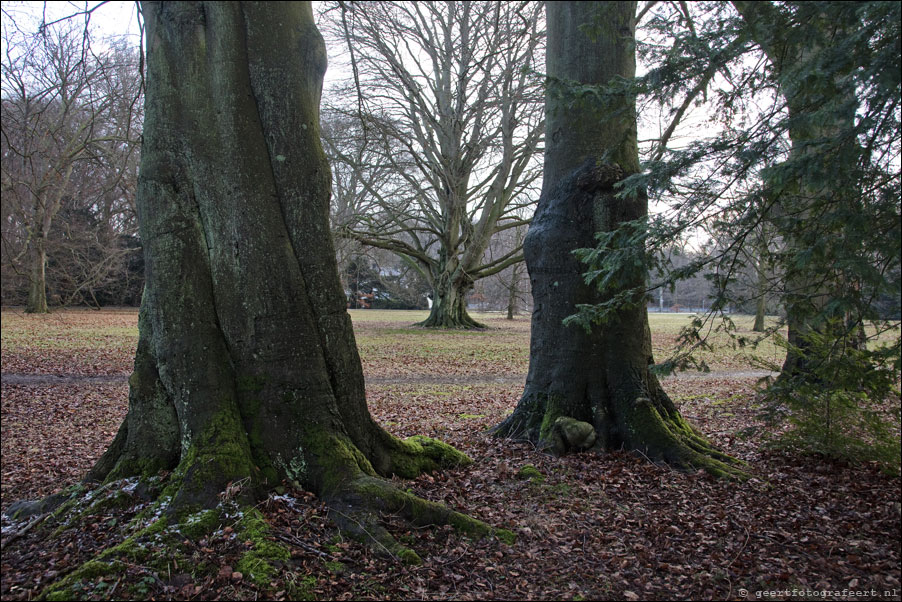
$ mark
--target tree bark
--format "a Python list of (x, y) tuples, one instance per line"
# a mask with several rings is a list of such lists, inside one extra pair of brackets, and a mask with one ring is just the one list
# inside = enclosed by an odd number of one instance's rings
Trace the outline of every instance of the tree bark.
[(766, 235), (766, 231), (763, 224), (758, 247), (758, 257), (756, 263), (757, 289), (756, 310), (752, 332), (764, 332), (765, 328), (768, 282), (765, 263), (765, 258), (768, 254)]
[(506, 319), (513, 320), (515, 314), (519, 313), (517, 305), (519, 300), (519, 293), (520, 295), (519, 285), (521, 273), (521, 264), (517, 263), (512, 267), (511, 276), (511, 282), (508, 291), (507, 312)]
[(433, 301), (428, 318), (417, 325), (429, 328), (477, 329), (486, 327), (472, 318), (468, 313), (466, 297), (473, 287), (473, 281), (462, 274), (460, 268), (452, 272), (446, 268), (438, 277), (434, 278), (433, 289)]
[(422, 471), (469, 462), (464, 454), (427, 437), (400, 441), (374, 423), (365, 404), (363, 375), (337, 272), (328, 219), (330, 172), (319, 142), (319, 102), (327, 55), (309, 3), (144, 2), (142, 6), (147, 29), (146, 119), (137, 205), (147, 270), (134, 371), (130, 379), (129, 412), (115, 440), (88, 476), (98, 481), (173, 469), (171, 509), (214, 507), (229, 483), (242, 482), (245, 501), (285, 480), (323, 496), (346, 528), (362, 530), (393, 551), (399, 548), (377, 524), (376, 511), (399, 512), (417, 522), (450, 522), (485, 528), (482, 524), (399, 491), (376, 477), (396, 475), (410, 478)]
[(760, 282), (762, 278), (759, 272), (759, 295), (756, 301), (756, 311), (752, 331), (755, 332), (764, 332), (765, 328), (766, 302), (766, 299), (761, 290)]
[[(604, 300), (596, 288), (583, 281), (585, 266), (572, 255), (574, 249), (596, 246), (595, 234), (647, 215), (647, 201), (644, 195), (618, 197), (614, 184), (639, 170), (634, 98), (623, 96), (616, 100), (615, 110), (602, 113), (565, 92), (546, 94), (547, 137), (543, 191), (525, 242), (525, 253), (534, 299), (529, 370), (525, 392), (512, 415), (495, 428), (498, 435), (531, 441), (558, 454), (580, 449), (633, 449), (680, 466), (701, 466), (718, 474), (736, 474), (728, 457), (710, 447), (681, 416), (648, 368), (653, 362), (645, 304), (622, 310), (604, 328), (587, 331), (561, 325), (564, 318), (577, 312), (577, 304), (595, 304)], [(635, 76), (635, 2), (560, 2), (547, 5), (548, 51), (547, 76), (570, 86), (577, 84), (606, 85), (616, 77), (631, 78)], [(626, 288), (644, 283), (645, 270), (636, 270)]]
[(49, 313), (46, 291), (46, 254), (45, 239), (42, 232), (37, 232), (31, 242), (29, 274), (29, 291), (25, 309), (25, 313)]

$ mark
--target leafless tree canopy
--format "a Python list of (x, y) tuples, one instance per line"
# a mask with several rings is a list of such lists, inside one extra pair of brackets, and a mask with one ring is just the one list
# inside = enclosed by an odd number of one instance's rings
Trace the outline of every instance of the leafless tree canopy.
[(135, 296), (135, 282), (128, 293), (128, 262), (136, 255), (134, 195), (142, 104), (137, 51), (120, 42), (100, 51), (91, 47), (79, 23), (61, 22), (33, 34), (19, 29), (8, 15), (4, 15), (2, 78), (2, 234), (3, 302), (21, 301), (27, 289), (27, 311), (47, 311), (47, 288), (55, 302), (98, 302), (97, 292), (119, 290), (119, 298), (105, 301), (122, 303), (128, 295)]
[(333, 6), (325, 12), (327, 35), (349, 47), (353, 75), (329, 110), (324, 131), (335, 174), (335, 224), (339, 235), (399, 254), (423, 273), (434, 289), (433, 313), (426, 325), (445, 326), (472, 326), (462, 299), (476, 281), (522, 260), (520, 247), (486, 261), (490, 239), (496, 232), (524, 225), (536, 200), (544, 126), (540, 80), (533, 72), (544, 64), (544, 29), (541, 6), (534, 3), (452, 2), (414, 2), (410, 3), (367, 3)]

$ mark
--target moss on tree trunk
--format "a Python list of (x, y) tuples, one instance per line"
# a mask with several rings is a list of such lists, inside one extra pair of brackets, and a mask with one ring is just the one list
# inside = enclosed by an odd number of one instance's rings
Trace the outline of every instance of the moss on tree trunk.
[[(284, 480), (321, 495), (350, 524), (377, 525), (379, 510), (403, 511), (418, 525), (433, 521), (465, 526), (470, 533), (490, 534), (489, 526), (393, 489), (382, 477), (413, 477), (421, 472), (466, 464), (470, 459), (449, 446), (424, 437), (400, 441), (373, 422), (365, 402), (363, 373), (338, 276), (328, 221), (330, 171), (319, 142), (319, 104), (326, 54), (309, 3), (144, 2), (143, 9), (147, 30), (146, 116), (137, 201), (140, 230), (145, 252), (146, 282), (139, 323), (140, 338), (130, 385), (128, 414), (113, 443), (86, 478), (106, 482), (130, 476), (148, 477), (163, 469), (173, 471), (162, 497), (172, 519), (217, 506), (229, 490), (247, 504)], [(412, 557), (376, 527), (368, 530), (390, 552)]]
[[(577, 312), (577, 305), (602, 303), (606, 297), (582, 278), (587, 267), (574, 257), (572, 250), (596, 246), (595, 233), (614, 229), (624, 222), (640, 219), (648, 213), (645, 194), (618, 195), (617, 182), (639, 170), (634, 100), (622, 94), (614, 107), (594, 107), (584, 102), (575, 105), (566, 88), (546, 96), (547, 137), (543, 191), (523, 248), (534, 297), (529, 371), (525, 391), (513, 414), (495, 428), (496, 435), (528, 440), (558, 453), (585, 448), (585, 438), (569, 442), (559, 426), (563, 423), (591, 425), (595, 433), (590, 445), (597, 449), (632, 449), (679, 466), (701, 466), (717, 474), (739, 475), (731, 459), (714, 449), (684, 420), (649, 369), (653, 361), (645, 304), (622, 310), (603, 326), (588, 332), (578, 327), (563, 327), (563, 319)], [(635, 2), (563, 2), (548, 4), (548, 75), (556, 81), (606, 85), (616, 77), (631, 78), (635, 73)], [(635, 270), (622, 287), (626, 289), (644, 284), (645, 270)]]

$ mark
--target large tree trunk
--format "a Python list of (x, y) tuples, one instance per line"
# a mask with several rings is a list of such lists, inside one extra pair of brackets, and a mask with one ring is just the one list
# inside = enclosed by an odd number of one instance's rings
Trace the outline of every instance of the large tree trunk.
[(472, 329), (484, 328), (484, 325), (473, 319), (467, 311), (466, 295), (473, 289), (473, 281), (467, 278), (460, 267), (451, 271), (445, 264), (439, 275), (433, 281), (433, 301), (428, 318), (417, 325), (429, 328)]
[[(146, 117), (137, 202), (146, 273), (138, 349), (131, 378), (128, 415), (112, 445), (88, 476), (97, 481), (174, 469), (172, 509), (213, 507), (229, 483), (243, 482), (246, 500), (285, 479), (320, 495), (335, 508), (337, 521), (365, 509), (374, 521), (377, 510), (400, 512), (421, 523), (466, 519), (394, 489), (376, 476), (413, 476), (422, 471), (469, 461), (453, 448), (429, 439), (397, 440), (374, 423), (365, 404), (363, 374), (338, 277), (328, 221), (330, 174), (319, 140), (319, 102), (327, 55), (308, 3), (145, 2), (142, 7), (147, 28)], [(385, 532), (359, 516), (344, 525), (378, 535)]]
[(25, 309), (25, 313), (49, 313), (46, 291), (46, 258), (45, 237), (43, 232), (37, 232), (30, 244), (32, 248), (29, 253), (29, 291)]
[[(566, 92), (546, 95), (547, 136), (543, 192), (524, 245), (534, 300), (529, 370), (525, 392), (513, 414), (495, 429), (498, 435), (528, 440), (559, 454), (575, 449), (627, 447), (680, 466), (702, 466), (716, 473), (732, 473), (729, 458), (715, 451), (684, 421), (648, 367), (653, 363), (646, 310), (643, 303), (622, 311), (602, 328), (587, 332), (579, 328), (562, 326), (563, 319), (577, 312), (577, 304), (593, 304), (604, 301), (596, 287), (584, 284), (583, 273), (587, 268), (572, 255), (574, 249), (596, 246), (595, 233), (612, 230), (623, 222), (643, 217), (648, 210), (645, 195), (621, 199), (615, 194), (614, 183), (639, 170), (634, 99), (622, 97), (615, 111), (605, 113), (573, 102)], [(635, 2), (560, 2), (547, 5), (548, 51), (548, 76), (567, 83), (606, 84), (616, 77), (631, 78), (635, 73)], [(637, 270), (624, 288), (644, 283), (644, 270)]]

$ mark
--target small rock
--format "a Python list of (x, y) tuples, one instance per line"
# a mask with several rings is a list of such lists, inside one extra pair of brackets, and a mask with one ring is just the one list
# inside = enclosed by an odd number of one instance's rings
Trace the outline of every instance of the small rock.
[(570, 451), (583, 451), (592, 447), (596, 440), (596, 433), (593, 425), (570, 417), (561, 416), (556, 419), (552, 426), (550, 436), (551, 450), (557, 456), (563, 455)]

